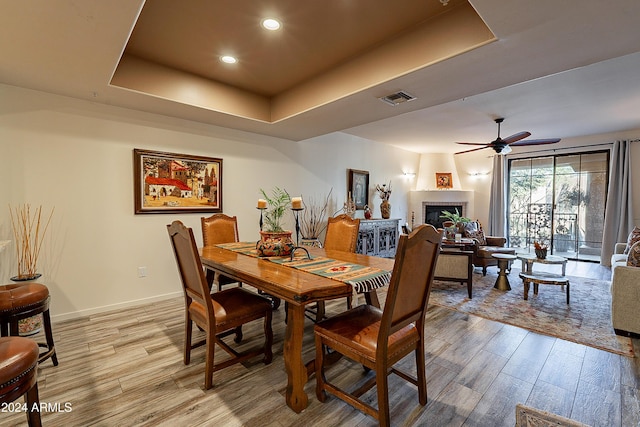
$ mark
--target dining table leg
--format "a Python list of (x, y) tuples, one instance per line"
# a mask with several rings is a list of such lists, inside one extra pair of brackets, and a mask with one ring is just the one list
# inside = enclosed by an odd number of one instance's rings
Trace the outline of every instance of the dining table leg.
[(365, 300), (368, 305), (371, 305), (378, 308), (381, 308), (377, 293), (375, 289), (372, 290), (365, 293)]
[(287, 405), (298, 414), (308, 406), (308, 397), (304, 391), (304, 387), (307, 381), (307, 370), (302, 359), (302, 346), (304, 327), (304, 305), (300, 305), (288, 303), (288, 320), (283, 351), (284, 355), (285, 370), (287, 374), (286, 401)]

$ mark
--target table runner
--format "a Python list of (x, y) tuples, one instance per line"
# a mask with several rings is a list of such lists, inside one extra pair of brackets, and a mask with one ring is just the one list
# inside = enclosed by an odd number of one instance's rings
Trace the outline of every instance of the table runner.
[[(370, 291), (374, 289), (386, 286), (390, 283), (391, 272), (384, 270), (320, 256), (311, 256), (310, 260), (304, 252), (297, 252), (291, 261), (290, 256), (280, 257), (260, 257), (269, 261), (301, 270), (324, 277), (343, 282), (351, 285), (357, 293), (362, 293)], [(217, 244), (218, 247), (251, 256), (255, 257), (259, 257), (257, 252), (255, 246), (255, 242), (234, 242), (236, 243)]]

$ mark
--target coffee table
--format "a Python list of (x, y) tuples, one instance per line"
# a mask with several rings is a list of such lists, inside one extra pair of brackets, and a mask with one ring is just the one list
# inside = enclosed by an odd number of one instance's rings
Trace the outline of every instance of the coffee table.
[(531, 273), (533, 270), (533, 264), (537, 263), (553, 265), (562, 265), (562, 276), (565, 276), (566, 270), (567, 259), (561, 256), (549, 255), (543, 259), (539, 258), (534, 254), (530, 254), (518, 254), (517, 258), (521, 260), (522, 264), (522, 272)]
[(474, 239), (468, 238), (463, 238), (459, 241), (447, 239), (443, 239), (441, 246), (443, 248), (452, 249), (456, 249), (464, 251), (475, 251), (476, 242)]
[(570, 298), (570, 285), (569, 280), (567, 277), (556, 274), (541, 272), (536, 273), (532, 272), (524, 272), (520, 274), (520, 278), (522, 278), (524, 286), (524, 300), (528, 300), (528, 294), (530, 286), (530, 282), (534, 284), (534, 295), (538, 295), (538, 284), (559, 285), (566, 285), (566, 303), (569, 304)]
[(505, 291), (510, 291), (511, 289), (508, 279), (507, 275), (507, 271), (509, 267), (510, 262), (518, 258), (514, 255), (499, 253), (495, 253), (491, 256), (497, 260), (498, 264), (499, 274), (495, 284), (493, 288)]

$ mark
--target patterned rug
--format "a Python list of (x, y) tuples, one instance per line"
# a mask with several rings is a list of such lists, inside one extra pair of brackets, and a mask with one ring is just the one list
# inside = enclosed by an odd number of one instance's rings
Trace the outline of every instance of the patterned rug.
[(529, 299), (525, 301), (522, 280), (518, 277), (519, 270), (515, 269), (508, 277), (512, 290), (505, 292), (493, 288), (497, 277), (497, 273), (489, 271), (485, 277), (478, 273), (473, 273), (473, 299), (468, 298), (466, 288), (458, 283), (435, 281), (431, 293), (429, 303), (503, 323), (513, 325), (538, 333), (582, 344), (629, 357), (634, 357), (631, 339), (615, 335), (611, 320), (611, 309), (610, 282), (586, 278), (570, 277), (570, 304), (566, 305), (566, 296), (564, 287), (553, 285), (539, 285), (538, 295), (533, 295), (533, 285), (529, 292)]

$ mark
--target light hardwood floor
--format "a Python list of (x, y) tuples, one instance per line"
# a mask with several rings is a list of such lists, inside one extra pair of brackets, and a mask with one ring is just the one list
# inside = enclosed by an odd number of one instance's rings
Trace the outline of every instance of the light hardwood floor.
[[(246, 365), (237, 365), (214, 374), (214, 389), (203, 391), (204, 349), (195, 349), (189, 367), (182, 364), (183, 316), (183, 298), (174, 298), (154, 304), (53, 324), (60, 365), (56, 368), (47, 360), (39, 369), (40, 400), (51, 407), (42, 416), (44, 426), (127, 426), (150, 425), (183, 426), (366, 426), (377, 425), (374, 420), (333, 397), (323, 404), (315, 398), (313, 378), (306, 386), (310, 407), (297, 415), (284, 404), (286, 380), (282, 355), (284, 332), (284, 313), (282, 308), (274, 313), (274, 362), (267, 367), (257, 360)], [(593, 426), (638, 426), (640, 422), (640, 358), (628, 358), (469, 315), (432, 306), (427, 317), (427, 355), (428, 403), (424, 408), (418, 404), (416, 389), (392, 375), (389, 379), (392, 425), (413, 426), (513, 426), (515, 422), (515, 405), (519, 402), (568, 417)], [(366, 375), (360, 366), (341, 359), (328, 373), (339, 382), (360, 380)], [(566, 274), (607, 279), (610, 271), (596, 264), (569, 263)], [(245, 327), (245, 346), (262, 342), (260, 321)], [(26, 415), (1, 413), (0, 426), (26, 425)], [(313, 350), (312, 324), (308, 321), (305, 344), (306, 358), (311, 359)], [(344, 310), (344, 300), (327, 304), (328, 312)], [(640, 355), (640, 340), (634, 340), (636, 355)], [(71, 404), (71, 411), (64, 412), (65, 404)], [(370, 392), (370, 399), (375, 402), (375, 393)], [(413, 364), (410, 358), (400, 363)], [(63, 409), (54, 412), (56, 403)]]

